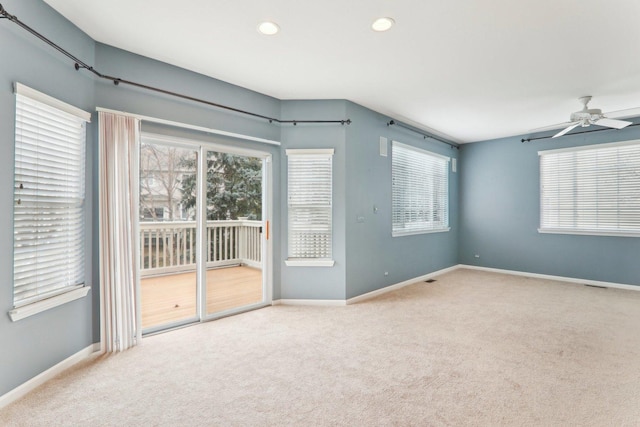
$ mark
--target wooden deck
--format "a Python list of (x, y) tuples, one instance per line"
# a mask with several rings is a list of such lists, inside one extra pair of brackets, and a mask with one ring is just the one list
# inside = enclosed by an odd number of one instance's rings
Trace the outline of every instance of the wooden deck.
[[(196, 272), (190, 272), (170, 275), (142, 278), (141, 286), (142, 326), (143, 330), (148, 328), (191, 318), (196, 316)], [(244, 266), (212, 269), (207, 271), (207, 314), (213, 313), (257, 303), (263, 301), (262, 288), (262, 275), (261, 270)]]

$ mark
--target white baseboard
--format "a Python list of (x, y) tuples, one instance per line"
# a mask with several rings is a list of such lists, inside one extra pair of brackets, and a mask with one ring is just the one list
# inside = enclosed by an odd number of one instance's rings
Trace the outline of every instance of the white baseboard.
[(459, 268), (459, 264), (454, 266), (436, 271), (414, 278), (376, 290), (351, 298), (346, 301), (347, 305), (356, 303), (379, 296), (386, 293), (394, 291), (406, 286), (427, 280), (434, 277), (453, 271)]
[(274, 300), (272, 303), (273, 306), (280, 305), (303, 306), (345, 306), (346, 304), (345, 300), (323, 300), (301, 299), (281, 299), (279, 300)]
[(295, 305), (318, 306), (343, 306), (352, 304), (376, 297), (383, 294), (397, 290), (403, 287), (435, 277), (461, 268), (475, 270), (528, 277), (551, 280), (570, 283), (629, 290), (640, 291), (640, 286), (610, 282), (599, 281), (567, 277), (525, 272), (460, 264), (446, 268), (395, 284), (345, 300), (322, 300), (300, 299), (282, 299), (273, 301), (271, 305)]
[(418, 282), (427, 280), (433, 277), (441, 275), (458, 269), (461, 266), (457, 265), (433, 272), (414, 278), (376, 290), (345, 300), (323, 300), (301, 299), (282, 299), (273, 301), (271, 305), (293, 305), (316, 306), (343, 306), (359, 302), (376, 297), (383, 294), (394, 291), (401, 288)]
[(0, 398), (0, 409), (21, 398), (30, 392), (56, 376), (62, 372), (90, 356), (95, 352), (99, 351), (100, 347), (100, 343), (96, 343), (90, 345), (50, 368), (3, 395)]
[(573, 283), (576, 284), (584, 284), (594, 286), (629, 290), (640, 291), (640, 286), (610, 282), (599, 281), (567, 277), (542, 274), (492, 268), (460, 264), (456, 267), (467, 269), (507, 274), (542, 279)]

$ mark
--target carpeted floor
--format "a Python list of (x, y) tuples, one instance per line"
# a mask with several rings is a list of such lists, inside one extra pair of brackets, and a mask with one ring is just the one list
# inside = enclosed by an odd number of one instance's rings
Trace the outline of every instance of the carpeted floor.
[(301, 426), (467, 426), (640, 426), (640, 292), (600, 288), (467, 270), (458, 270), (437, 278), (436, 283), (418, 283), (369, 301), (345, 307), (276, 306), (147, 338), (143, 345), (116, 356), (103, 357), (81, 363), (0, 412), (0, 426), (151, 426), (155, 425), (244, 426), (282, 425)]

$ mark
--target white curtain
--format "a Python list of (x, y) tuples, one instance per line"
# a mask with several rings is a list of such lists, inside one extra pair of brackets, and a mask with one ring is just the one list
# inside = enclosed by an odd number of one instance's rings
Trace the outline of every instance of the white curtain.
[(136, 257), (139, 238), (136, 232), (136, 221), (138, 201), (138, 161), (140, 126), (139, 119), (99, 111), (99, 160), (100, 164), (99, 189), (99, 235), (100, 253), (102, 342), (107, 353), (124, 351), (140, 342), (141, 336), (139, 313), (139, 295), (137, 288), (139, 265)]

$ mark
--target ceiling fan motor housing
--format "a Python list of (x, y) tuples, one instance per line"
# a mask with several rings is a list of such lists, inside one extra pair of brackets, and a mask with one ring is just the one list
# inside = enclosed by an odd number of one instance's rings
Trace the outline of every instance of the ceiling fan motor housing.
[(587, 108), (586, 103), (584, 107), (581, 111), (576, 111), (575, 113), (571, 113), (571, 122), (580, 122), (581, 127), (586, 127), (590, 124), (593, 124), (599, 120), (604, 117), (601, 110), (598, 108)]

